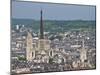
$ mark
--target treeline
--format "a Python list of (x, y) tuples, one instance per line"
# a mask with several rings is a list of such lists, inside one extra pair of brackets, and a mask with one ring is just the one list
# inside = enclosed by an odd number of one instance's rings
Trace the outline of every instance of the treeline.
[[(88, 21), (84, 20), (86, 21), (82, 20), (74, 20), (70, 21), (60, 20), (59, 21), (55, 20), (44, 20), (43, 22), (45, 31), (58, 32), (62, 32), (67, 31), (73, 29), (95, 29), (96, 27), (96, 21)], [(11, 22), (11, 27), (14, 28), (16, 27), (14, 26), (18, 24), (19, 25), (25, 25), (25, 27), (27, 27), (31, 28), (35, 31), (38, 31), (40, 26), (40, 21), (39, 20), (27, 19), (12, 19)]]

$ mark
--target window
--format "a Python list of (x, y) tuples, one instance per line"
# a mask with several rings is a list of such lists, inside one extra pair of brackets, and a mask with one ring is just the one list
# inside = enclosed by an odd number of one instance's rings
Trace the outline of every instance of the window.
[(32, 58), (34, 54), (32, 51)]

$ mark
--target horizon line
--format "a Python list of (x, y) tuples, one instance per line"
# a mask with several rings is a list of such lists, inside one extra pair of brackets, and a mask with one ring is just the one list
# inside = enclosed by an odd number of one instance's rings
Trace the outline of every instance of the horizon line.
[[(45, 20), (50, 20), (63, 21), (76, 21), (74, 20), (79, 21), (77, 20), (82, 21), (96, 21), (96, 19), (92, 20), (94, 19), (68, 19), (70, 20), (66, 19), (60, 19), (62, 20), (58, 19), (42, 19)], [(10, 18), (13, 19), (30, 19), (28, 20), (32, 19), (30, 20), (36, 20), (37, 21), (41, 19), (39, 19), (27, 18)]]

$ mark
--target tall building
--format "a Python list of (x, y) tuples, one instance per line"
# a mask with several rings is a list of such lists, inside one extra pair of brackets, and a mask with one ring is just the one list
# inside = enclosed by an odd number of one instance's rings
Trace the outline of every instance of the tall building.
[(38, 42), (38, 48), (35, 50), (37, 50), (36, 53), (36, 57), (39, 61), (47, 63), (49, 62), (49, 59), (50, 55), (49, 57), (50, 52), (49, 54), (50, 50), (50, 40), (45, 38), (44, 35), (44, 31), (43, 20), (43, 16), (42, 18), (43, 13), (41, 9), (40, 13), (40, 17), (41, 15), (40, 20), (40, 34)]
[(35, 61), (33, 60), (38, 60), (36, 61), (37, 63), (40, 62), (38, 63), (43, 62), (48, 63), (49, 61), (49, 57), (52, 56), (51, 50), (52, 51), (50, 48), (50, 40), (49, 39), (45, 39), (44, 35), (44, 31), (43, 22), (42, 15), (43, 13), (41, 9), (40, 13), (40, 17), (41, 15), (40, 20), (40, 32), (39, 36), (40, 34), (38, 41), (37, 45), (39, 45), (37, 47), (33, 48), (33, 43), (32, 45), (33, 41), (32, 36), (30, 32), (28, 32), (27, 39), (27, 43), (26, 52), (26, 56), (27, 60), (31, 61), (31, 60)]
[(87, 50), (85, 48), (84, 43), (84, 39), (82, 42), (82, 47), (80, 56), (81, 62), (85, 62), (83, 61), (87, 60)]
[[(42, 18), (43, 13), (41, 9), (40, 14), (40, 30), (39, 34), (40, 32), (39, 36), (39, 40), (38, 38), (37, 43), (33, 43), (33, 41), (32, 36), (30, 32), (28, 32), (27, 39), (27, 45), (26, 50), (27, 60), (29, 61), (33, 61), (37, 63), (49, 63), (49, 59), (53, 58), (53, 61), (59, 63), (63, 62), (62, 61), (66, 62), (66, 60), (67, 54), (65, 52), (61, 51), (59, 51), (59, 48), (55, 49), (50, 48), (50, 45), (51, 41), (47, 38), (45, 38), (44, 32), (43, 17)], [(56, 57), (57, 56), (59, 57)]]
[(50, 40), (49, 40), (44, 37), (44, 32), (43, 19), (42, 17), (43, 13), (41, 9), (40, 15), (41, 13), (40, 22), (40, 37), (38, 46), (40, 50), (46, 50), (50, 49)]
[(34, 58), (35, 58), (35, 50), (33, 48), (33, 44), (32, 46), (33, 41), (32, 36), (30, 32), (27, 33), (26, 44), (26, 58), (29, 62), (30, 61)]
[(86, 50), (84, 44), (84, 40), (83, 38), (82, 44), (82, 48), (80, 54), (80, 58), (81, 62), (80, 60), (81, 64), (81, 67), (89, 67), (89, 64), (87, 60), (87, 48)]
[(85, 49), (84, 40), (83, 38), (82, 43), (82, 48), (80, 50), (80, 60), (75, 61), (74, 60), (72, 64), (74, 68), (79, 68), (82, 67), (80, 68), (88, 67), (87, 56), (87, 49)]

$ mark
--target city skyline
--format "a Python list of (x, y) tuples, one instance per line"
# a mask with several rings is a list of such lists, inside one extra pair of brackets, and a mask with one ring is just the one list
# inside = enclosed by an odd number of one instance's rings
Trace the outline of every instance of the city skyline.
[(12, 18), (25, 19), (32, 19), (39, 20), (40, 18), (39, 19), (40, 14), (39, 13), (42, 8), (44, 14), (43, 15), (43, 19), (46, 20), (94, 20), (96, 19), (95, 14), (96, 14), (96, 10), (95, 6), (89, 6), (89, 5), (87, 6), (83, 5), (79, 5), (65, 4), (61, 4), (45, 3), (39, 3), (35, 2), (37, 3), (27, 2), (22, 2), (12, 1), (12, 11), (13, 9), (12, 14)]
[[(88, 8), (82, 6), (82, 7), (79, 6), (67, 5), (70, 6), (71, 12), (70, 10), (68, 11), (66, 6), (62, 5), (56, 6), (56, 7), (54, 6), (59, 4), (45, 4), (44, 2), (42, 6), (40, 3), (32, 3), (32, 5), (31, 6), (29, 2), (29, 5), (25, 4), (22, 4), (20, 9), (20, 6), (15, 4), (16, 7), (19, 8), (18, 10), (13, 8), (13, 11), (16, 12), (17, 16), (14, 17), (16, 17), (23, 18), (27, 20), (15, 19), (10, 19), (12, 20), (11, 25), (11, 74), (27, 74), (36, 73), (55, 72), (69, 71), (82, 70), (89, 70), (96, 69), (96, 21), (88, 21), (90, 17), (91, 19), (92, 20), (95, 15), (93, 8), (88, 7)], [(79, 19), (79, 21), (62, 21), (66, 19), (70, 20), (74, 19), (76, 20), (76, 18)], [(43, 20), (48, 20), (46, 19), (52, 19), (53, 21), (45, 21)], [(33, 17), (33, 19), (31, 20), (26, 19), (26, 18), (30, 18)], [(36, 7), (34, 10), (35, 11), (32, 11), (34, 6)], [(15, 13), (11, 13), (13, 18), (14, 15), (13, 14)], [(40, 20), (38, 21), (33, 20), (34, 19)], [(85, 21), (83, 21), (83, 19), (88, 19)], [(56, 21), (56, 20), (60, 20), (61, 21)], [(40, 7), (37, 9), (35, 9), (38, 7)], [(74, 10), (72, 9), (71, 8), (74, 8)], [(82, 21), (80, 21), (81, 18)], [(45, 7), (48, 6), (50, 7)], [(29, 10), (27, 9), (30, 8)], [(36, 6), (37, 5), (38, 5), (37, 7)], [(91, 12), (90, 10), (91, 8)], [(66, 17), (67, 15), (67, 19)]]

